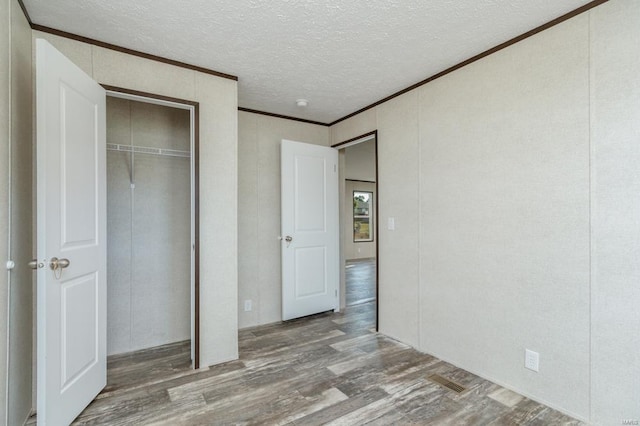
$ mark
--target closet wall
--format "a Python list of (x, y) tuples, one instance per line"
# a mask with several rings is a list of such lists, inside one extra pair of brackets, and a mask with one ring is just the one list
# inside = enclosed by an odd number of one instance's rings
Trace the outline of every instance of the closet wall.
[[(190, 202), (190, 158), (184, 158), (135, 153), (133, 163), (130, 153), (107, 150), (107, 164), (108, 302), (108, 354), (117, 354), (190, 339), (190, 240), (191, 207)], [(172, 149), (190, 151), (190, 118), (189, 111), (107, 97), (107, 143)]]

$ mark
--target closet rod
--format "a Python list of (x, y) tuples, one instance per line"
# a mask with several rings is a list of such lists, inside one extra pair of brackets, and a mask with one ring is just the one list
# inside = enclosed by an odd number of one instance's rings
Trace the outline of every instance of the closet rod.
[(127, 145), (107, 143), (107, 150), (114, 151), (141, 153), (154, 155), (174, 157), (188, 158), (192, 157), (190, 151), (186, 151), (170, 149), (150, 147), (137, 146), (133, 145)]

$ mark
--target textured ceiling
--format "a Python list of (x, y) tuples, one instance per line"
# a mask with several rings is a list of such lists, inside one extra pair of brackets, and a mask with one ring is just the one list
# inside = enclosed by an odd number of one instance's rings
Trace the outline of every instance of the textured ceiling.
[[(584, 0), (320, 0), (194, 0), (188, 1), (162, 0), (23, 0), (34, 23), (147, 53), (239, 76), (239, 106), (269, 112), (324, 122), (331, 122), (379, 100), (473, 56), (588, 3)], [(294, 105), (297, 98), (309, 99), (309, 105), (304, 110)]]

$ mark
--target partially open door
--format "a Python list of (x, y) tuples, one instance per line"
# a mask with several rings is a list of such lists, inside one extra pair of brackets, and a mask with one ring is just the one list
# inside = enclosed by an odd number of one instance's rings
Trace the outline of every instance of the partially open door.
[(282, 140), (281, 146), (282, 268), (282, 313), (283, 321), (338, 308), (339, 262), (339, 219), (338, 196), (338, 153), (336, 149), (286, 140)]
[(67, 425), (87, 406), (106, 384), (106, 112), (106, 97), (104, 89), (48, 43), (38, 38), (36, 45), (37, 133), (37, 316), (37, 418), (40, 425)]

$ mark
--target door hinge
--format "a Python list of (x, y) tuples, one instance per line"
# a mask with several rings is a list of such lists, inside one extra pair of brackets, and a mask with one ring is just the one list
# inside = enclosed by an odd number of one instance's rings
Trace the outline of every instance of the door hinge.
[(337, 299), (338, 296), (337, 289), (335, 289), (335, 296)]
[(335, 163), (334, 166), (334, 174), (337, 170), (337, 167)]

